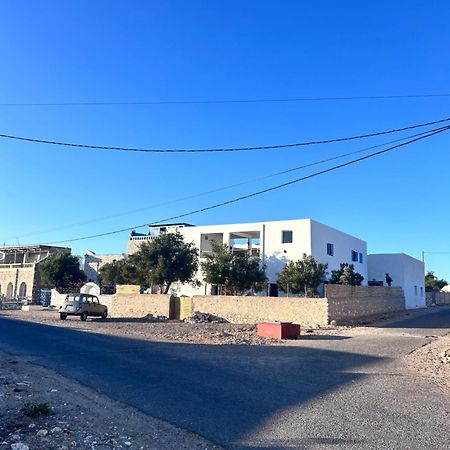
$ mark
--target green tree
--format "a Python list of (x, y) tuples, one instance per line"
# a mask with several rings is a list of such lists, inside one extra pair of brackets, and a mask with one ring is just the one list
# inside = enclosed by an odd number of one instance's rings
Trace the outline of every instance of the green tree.
[(78, 291), (85, 281), (86, 277), (84, 273), (80, 268), (80, 263), (78, 257), (70, 255), (69, 253), (62, 253), (51, 256), (40, 264), (41, 287), (50, 289), (55, 288), (61, 292), (71, 292)]
[(185, 243), (182, 234), (178, 233), (171, 233), (163, 234), (148, 242), (144, 242), (138, 251), (130, 256), (128, 264), (135, 267), (136, 271), (136, 280), (143, 286), (158, 285), (163, 293), (168, 293), (173, 282), (191, 283), (195, 283), (194, 277), (198, 268), (198, 251), (193, 243)]
[(201, 263), (201, 266), (204, 277), (204, 282), (221, 286), (227, 286), (230, 275), (231, 265), (232, 265), (233, 255), (228, 249), (226, 245), (222, 245), (213, 240), (210, 243), (212, 252), (205, 255), (205, 261)]
[(425, 289), (427, 292), (436, 291), (440, 291), (444, 286), (448, 285), (447, 281), (443, 279), (439, 279), (434, 273), (433, 271), (428, 271), (426, 275), (425, 276)]
[(110, 263), (108, 263), (102, 266), (99, 271), (98, 278), (100, 285), (105, 286), (110, 286), (120, 284), (139, 284), (136, 267), (127, 260), (123, 259), (121, 260), (116, 260)]
[(226, 245), (222, 245), (212, 240), (211, 243), (212, 252), (205, 256), (206, 260), (201, 265), (204, 276), (204, 281), (207, 283), (224, 286), (226, 290), (236, 295), (242, 294), (251, 289), (259, 289), (267, 280), (265, 272), (265, 268), (261, 266), (259, 258), (252, 256), (246, 252), (233, 253), (229, 251)]
[(330, 283), (333, 284), (349, 285), (354, 286), (360, 286), (364, 278), (362, 275), (355, 271), (354, 264), (342, 263), (341, 262), (339, 270), (333, 270), (331, 273)]
[(278, 284), (284, 292), (298, 294), (302, 293), (306, 295), (317, 295), (320, 284), (325, 280), (326, 272), (328, 266), (327, 264), (319, 263), (313, 256), (304, 254), (303, 255), (302, 259), (297, 261), (289, 261), (283, 268), (278, 277), (277, 282)]

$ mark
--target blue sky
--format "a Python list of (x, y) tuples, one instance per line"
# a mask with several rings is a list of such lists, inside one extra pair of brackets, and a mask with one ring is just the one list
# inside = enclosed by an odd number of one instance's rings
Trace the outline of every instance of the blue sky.
[[(136, 1), (18, 2), (4, 0), (0, 6), (0, 103), (144, 101), (172, 101), (449, 93), (450, 4), (445, 1), (426, 2), (294, 1)], [(110, 152), (64, 148), (0, 140), (1, 204), (0, 240), (9, 244), (57, 241), (151, 222), (232, 198), (323, 169), (327, 165), (156, 208), (150, 206), (394, 139), (387, 137), (348, 143), (250, 153), (168, 155)], [(449, 116), (450, 97), (444, 98), (234, 104), (38, 107), (0, 106), (0, 133), (94, 144), (134, 147), (189, 148), (267, 145), (331, 138), (400, 127)], [(448, 193), (449, 135), (444, 134), (339, 171), (230, 206), (183, 219), (192, 223), (203, 224), (272, 220), (310, 217), (367, 240), (370, 252), (404, 252), (418, 257), (421, 251), (450, 251)], [(98, 253), (126, 252), (127, 233), (71, 244), (76, 255), (90, 249)], [(427, 255), (427, 268), (450, 280), (450, 255)], [(144, 207), (148, 210), (83, 224), (78, 223)]]

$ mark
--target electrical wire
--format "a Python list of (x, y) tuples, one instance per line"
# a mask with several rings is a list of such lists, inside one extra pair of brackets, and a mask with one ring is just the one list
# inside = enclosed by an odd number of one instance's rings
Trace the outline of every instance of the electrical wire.
[[(423, 131), (423, 132), (411, 135), (353, 151), (337, 155), (324, 159), (305, 164), (262, 176), (248, 179), (239, 182), (194, 194), (177, 198), (167, 201), (119, 213), (109, 215), (93, 219), (60, 226), (45, 230), (26, 233), (19, 236), (21, 238), (30, 236), (34, 236), (76, 227), (114, 218), (121, 217), (135, 213), (149, 210), (183, 201), (190, 200), (211, 194), (231, 189), (252, 183), (261, 181), (290, 173), (343, 158), (349, 156), (362, 153), (370, 150), (406, 140), (429, 133), (429, 131)], [(11, 236), (4, 239), (17, 239), (17, 236)], [(447, 127), (441, 127), (440, 129)]]
[(185, 105), (208, 104), (223, 104), (256, 103), (279, 103), (302, 102), (335, 101), (368, 100), (401, 99), (428, 98), (435, 98), (450, 97), (450, 93), (435, 93), (431, 94), (378, 95), (362, 96), (309, 97), (283, 98), (257, 99), (228, 99), (206, 100), (184, 100), (166, 101), (123, 101), (63, 102), (10, 102), (0, 103), (0, 107), (62, 107), (85, 106), (129, 106), (162, 105)]
[(432, 130), (428, 133), (410, 140), (364, 156), (323, 170), (303, 177), (299, 178), (239, 197), (195, 210), (156, 221), (149, 224), (147, 223), (108, 232), (101, 233), (75, 238), (50, 242), (45, 243), (42, 245), (51, 245), (79, 241), (93, 238), (106, 236), (134, 230), (134, 229), (179, 219), (184, 217), (214, 209), (254, 197), (292, 185), (354, 164), (391, 151), (398, 148), (406, 146), (417, 141), (422, 140), (450, 129), (450, 126)]
[(334, 143), (385, 135), (423, 127), (434, 125), (441, 123), (450, 121), (450, 117), (438, 120), (389, 130), (347, 137), (329, 139), (325, 140), (320, 140), (289, 144), (272, 145), (248, 147), (226, 148), (185, 149), (167, 149), (120, 147), (112, 146), (101, 146), (86, 144), (71, 143), (51, 140), (45, 140), (5, 134), (0, 134), (0, 138), (44, 144), (60, 146), (83, 148), (101, 150), (108, 150), (132, 152), (159, 153), (193, 153), (216, 152), (236, 152), (260, 150), (267, 150), (305, 146)]

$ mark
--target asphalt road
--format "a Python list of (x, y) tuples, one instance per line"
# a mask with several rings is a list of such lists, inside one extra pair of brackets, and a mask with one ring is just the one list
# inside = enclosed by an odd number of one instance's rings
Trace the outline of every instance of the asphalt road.
[(152, 415), (199, 434), (229, 449), (355, 448), (450, 449), (450, 395), (425, 379), (402, 370), (401, 357), (428, 342), (431, 337), (450, 333), (450, 308), (435, 308), (425, 312), (412, 313), (394, 322), (385, 323), (382, 328), (369, 328), (336, 336), (306, 336), (301, 340), (278, 346), (217, 346), (168, 343), (154, 343), (65, 329), (63, 323), (57, 328), (0, 317), (0, 350), (26, 357), (30, 361), (46, 367)]

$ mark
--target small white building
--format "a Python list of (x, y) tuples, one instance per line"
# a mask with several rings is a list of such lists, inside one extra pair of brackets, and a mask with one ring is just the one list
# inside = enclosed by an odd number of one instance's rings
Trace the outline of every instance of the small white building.
[(392, 286), (398, 286), (403, 288), (407, 309), (421, 308), (426, 307), (425, 296), (425, 270), (423, 262), (403, 253), (398, 253), (394, 254), (372, 254), (368, 255), (368, 284), (387, 285), (386, 280), (386, 272), (392, 279)]
[[(211, 244), (213, 240), (220, 244), (225, 244), (233, 252), (248, 252), (260, 258), (262, 264), (266, 265), (266, 272), (270, 283), (275, 284), (280, 271), (287, 262), (301, 259), (303, 254), (312, 255), (320, 262), (328, 264), (328, 272), (339, 269), (341, 263), (347, 263), (354, 264), (356, 272), (360, 273), (364, 278), (363, 284), (367, 284), (367, 245), (365, 241), (310, 219), (298, 219), (294, 220), (200, 226), (195, 226), (185, 223), (154, 225), (150, 227), (150, 233), (145, 235), (132, 232), (128, 246), (130, 254), (136, 251), (141, 243), (152, 239), (159, 234), (178, 231), (184, 238), (186, 242), (193, 242), (199, 250), (201, 259), (212, 251)], [(177, 287), (177, 293), (188, 295), (210, 293), (211, 286), (203, 285), (199, 288), (183, 285)], [(203, 278), (200, 270), (197, 277), (200, 282)]]
[(88, 281), (96, 283), (98, 282), (98, 275), (100, 268), (106, 264), (123, 259), (127, 257), (127, 255), (123, 253), (119, 254), (97, 254), (90, 250), (86, 250), (84, 257), (84, 261), (83, 268), (86, 275)]

